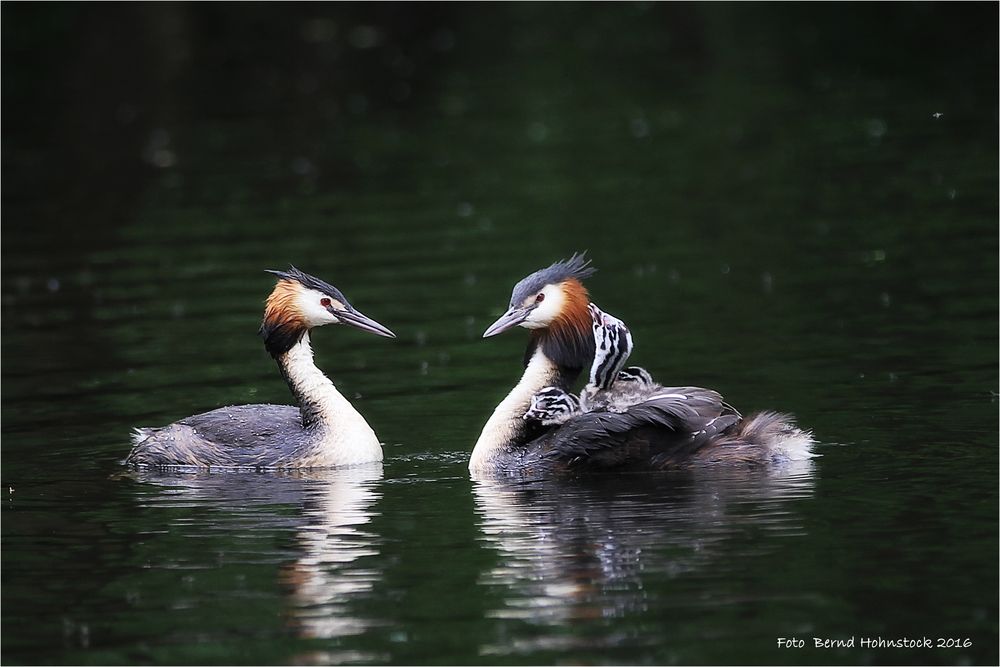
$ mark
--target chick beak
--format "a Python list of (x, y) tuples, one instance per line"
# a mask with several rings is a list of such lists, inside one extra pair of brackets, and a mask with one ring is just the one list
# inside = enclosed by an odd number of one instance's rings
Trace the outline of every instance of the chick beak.
[(512, 307), (486, 330), (483, 335), (483, 338), (491, 337), (520, 324), (525, 321), (530, 311), (526, 308), (516, 307)]
[(341, 323), (357, 329), (385, 337), (394, 338), (396, 337), (394, 333), (386, 327), (358, 311), (354, 309), (331, 311)]

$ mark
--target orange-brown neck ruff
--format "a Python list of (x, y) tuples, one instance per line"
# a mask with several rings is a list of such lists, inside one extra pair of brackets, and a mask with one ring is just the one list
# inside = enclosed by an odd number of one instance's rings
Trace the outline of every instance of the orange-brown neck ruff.
[(275, 358), (285, 353), (299, 341), (302, 335), (308, 328), (297, 304), (297, 299), (300, 288), (297, 283), (287, 280), (279, 280), (266, 302), (264, 316), (259, 332), (264, 339), (266, 349)]
[(591, 365), (595, 352), (595, 347), (591, 318), (588, 308), (589, 295), (586, 289), (578, 279), (571, 278), (559, 284), (564, 300), (559, 313), (548, 327), (533, 331), (525, 359), (526, 364), (536, 348), (540, 348), (546, 356), (562, 369), (577, 372)]

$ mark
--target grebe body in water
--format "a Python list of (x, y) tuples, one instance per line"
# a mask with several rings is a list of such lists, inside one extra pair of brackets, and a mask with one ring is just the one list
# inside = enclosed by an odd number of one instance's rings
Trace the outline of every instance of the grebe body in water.
[[(715, 391), (696, 387), (662, 387), (641, 368), (619, 369), (624, 360), (610, 354), (611, 364), (601, 361), (600, 334), (583, 280), (595, 271), (580, 254), (527, 276), (514, 287), (508, 311), (484, 332), (486, 338), (518, 326), (531, 330), (522, 378), (496, 409), (485, 425), (469, 460), (472, 472), (526, 472), (588, 468), (653, 470), (723, 463), (760, 464), (811, 457), (812, 435), (797, 428), (790, 416), (766, 411), (744, 418)], [(564, 398), (576, 378), (588, 366), (592, 370), (577, 412), (574, 400)], [(595, 378), (603, 373), (605, 386), (595, 386)], [(608, 364), (614, 373), (597, 369)]]
[(259, 333), (296, 399), (298, 407), (265, 404), (226, 407), (186, 418), (162, 428), (139, 428), (133, 435), (134, 446), (124, 463), (134, 466), (180, 466), (229, 469), (265, 469), (335, 467), (382, 461), (382, 447), (371, 427), (314, 363), (310, 340), (311, 329), (329, 324), (343, 324), (384, 337), (396, 337), (390, 330), (356, 310), (337, 288), (292, 267), (287, 271), (271, 271), (279, 280), (267, 300)]

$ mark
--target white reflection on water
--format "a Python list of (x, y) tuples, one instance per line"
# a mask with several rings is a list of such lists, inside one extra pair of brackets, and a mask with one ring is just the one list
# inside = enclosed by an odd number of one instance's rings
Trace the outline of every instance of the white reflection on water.
[[(297, 540), (303, 551), (302, 556), (280, 570), (279, 580), (289, 588), (293, 605), (292, 615), (298, 636), (309, 638), (328, 638), (361, 633), (371, 625), (371, 620), (356, 616), (349, 603), (372, 590), (382, 577), (382, 572), (374, 566), (362, 567), (354, 563), (365, 556), (378, 556), (378, 535), (363, 529), (373, 516), (373, 507), (381, 495), (375, 483), (382, 479), (382, 465), (376, 465), (326, 472), (322, 483), (307, 504), (303, 516), (306, 522), (298, 531)], [(377, 559), (371, 558), (366, 562), (375, 563)]]
[[(299, 554), (293, 561), (281, 563), (276, 576), (289, 597), (288, 624), (296, 635), (305, 638), (332, 638), (362, 633), (375, 622), (357, 615), (351, 604), (369, 593), (383, 577), (376, 565), (381, 538), (365, 528), (375, 514), (374, 506), (381, 497), (379, 483), (384, 475), (381, 463), (343, 469), (273, 473), (187, 474), (136, 473), (138, 479), (164, 487), (161, 493), (146, 500), (157, 507), (219, 509), (208, 517), (202, 512), (174, 521), (174, 526), (192, 536), (223, 533), (236, 539), (259, 535), (269, 528), (293, 535), (294, 551)], [(267, 562), (276, 557), (273, 541), (267, 540), (257, 551), (239, 555), (242, 562)]]
[[(552, 627), (555, 632), (482, 646), (479, 653), (489, 655), (617, 645), (624, 637), (586, 633), (578, 637), (554, 630), (591, 619), (623, 618), (665, 604), (678, 606), (723, 604), (727, 601), (692, 591), (691, 580), (739, 572), (739, 560), (728, 557), (735, 539), (745, 540), (749, 528), (766, 538), (801, 534), (804, 529), (794, 501), (813, 496), (815, 464), (807, 459), (777, 468), (753, 471), (722, 469), (650, 474), (596, 475), (571, 479), (522, 479), (474, 477), (475, 505), (483, 541), (498, 552), (499, 564), (482, 572), (480, 583), (504, 590), (502, 604), (490, 612), (490, 616)], [(651, 598), (650, 583), (677, 580), (669, 600)], [(759, 554), (772, 540), (760, 539), (735, 547)]]

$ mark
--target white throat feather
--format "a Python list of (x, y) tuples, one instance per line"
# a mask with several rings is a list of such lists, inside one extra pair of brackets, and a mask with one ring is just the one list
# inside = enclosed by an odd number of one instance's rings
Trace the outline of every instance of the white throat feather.
[[(298, 400), (304, 427), (323, 430), (324, 440), (319, 456), (330, 460), (326, 465), (348, 465), (382, 460), (382, 448), (374, 432), (364, 418), (336, 388), (333, 383), (314, 363), (308, 330), (303, 333), (299, 341), (277, 360), (292, 392)], [(318, 460), (315, 465), (323, 465)]]
[(470, 470), (488, 470), (493, 468), (492, 462), (498, 457), (509, 451), (523, 440), (527, 429), (527, 423), (521, 418), (531, 406), (531, 400), (535, 393), (546, 386), (563, 384), (563, 373), (557, 364), (547, 357), (540, 347), (536, 347), (527, 364), (521, 379), (496, 408), (484, 427), (470, 457)]

